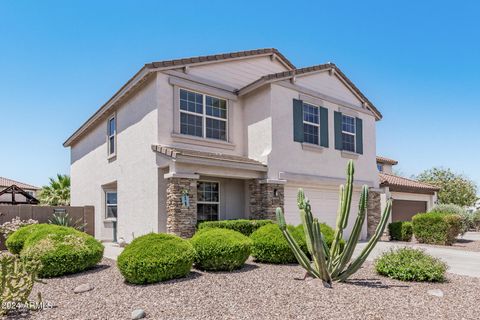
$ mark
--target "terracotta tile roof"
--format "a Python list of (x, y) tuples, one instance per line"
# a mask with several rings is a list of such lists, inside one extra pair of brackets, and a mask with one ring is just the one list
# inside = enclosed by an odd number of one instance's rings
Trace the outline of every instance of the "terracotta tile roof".
[(266, 167), (265, 165), (258, 161), (243, 156), (231, 155), (220, 153), (214, 153), (195, 150), (187, 149), (176, 148), (158, 145), (152, 145), (153, 150), (167, 156), (175, 159), (181, 156), (200, 158), (215, 160), (247, 164), (251, 164)]
[(390, 174), (384, 173), (379, 173), (380, 182), (380, 186), (388, 186), (391, 191), (405, 192), (416, 193), (424, 193), (431, 194), (439, 190), (439, 188), (428, 184), (398, 176)]
[(144, 67), (151, 68), (159, 68), (179, 66), (189, 64), (221, 60), (237, 58), (257, 55), (266, 54), (274, 54), (281, 58), (290, 68), (295, 69), (295, 66), (282, 54), (278, 50), (274, 48), (263, 48), (252, 50), (242, 51), (211, 55), (201, 56), (186, 58), (148, 63)]
[(9, 187), (13, 185), (17, 185), (16, 186), (21, 188), (22, 189), (39, 190), (40, 188), (35, 186), (24, 183), (9, 179), (8, 178), (0, 177), (0, 187)]
[(376, 159), (377, 163), (381, 163), (394, 165), (398, 164), (398, 161), (388, 158), (380, 156), (377, 156)]
[(382, 118), (382, 114), (380, 112), (373, 104), (354, 84), (334, 63), (328, 63), (324, 64), (317, 65), (276, 73), (266, 75), (251, 83), (238, 91), (240, 91), (248, 87), (264, 82), (286, 78), (294, 76), (323, 70), (334, 69), (347, 83), (352, 89), (356, 93), (369, 105), (372, 110), (378, 117), (380, 119)]

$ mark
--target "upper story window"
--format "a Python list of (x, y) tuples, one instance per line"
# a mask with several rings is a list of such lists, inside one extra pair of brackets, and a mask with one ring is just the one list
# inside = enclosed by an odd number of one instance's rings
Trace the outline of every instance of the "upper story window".
[(303, 129), (304, 137), (303, 141), (307, 143), (319, 145), (319, 132), (320, 126), (319, 107), (305, 103), (303, 103)]
[(225, 100), (191, 91), (180, 89), (180, 133), (183, 134), (206, 138), (221, 140), (227, 141), (227, 101)]
[(379, 172), (383, 172), (383, 164), (379, 163), (377, 163), (377, 168)]
[(355, 139), (356, 133), (355, 118), (350, 116), (344, 115), (342, 115), (342, 142), (343, 150), (353, 152), (355, 152)]
[(117, 133), (116, 126), (116, 119), (115, 114), (108, 119), (107, 128), (108, 149), (108, 154), (109, 156), (117, 154), (116, 153), (116, 131)]

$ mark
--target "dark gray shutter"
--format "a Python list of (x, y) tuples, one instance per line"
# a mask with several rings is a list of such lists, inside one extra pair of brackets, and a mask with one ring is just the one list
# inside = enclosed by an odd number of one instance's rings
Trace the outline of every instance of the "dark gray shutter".
[(302, 100), (293, 99), (293, 123), (294, 141), (299, 142), (303, 142), (304, 140), (303, 119), (303, 104)]
[(361, 154), (363, 154), (363, 123), (362, 119), (358, 118), (356, 118), (356, 153)]
[(339, 150), (343, 150), (342, 131), (342, 113), (335, 111), (334, 114), (334, 120), (335, 140), (335, 149)]
[(327, 147), (329, 147), (329, 143), (328, 116), (328, 109), (324, 108), (325, 107), (321, 107), (319, 108), (320, 114), (320, 146)]

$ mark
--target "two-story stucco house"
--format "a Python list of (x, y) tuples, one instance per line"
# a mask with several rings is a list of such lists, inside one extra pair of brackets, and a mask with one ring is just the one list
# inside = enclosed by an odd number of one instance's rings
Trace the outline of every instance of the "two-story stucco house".
[(315, 215), (328, 224), (334, 225), (338, 202), (338, 185), (344, 181), (347, 161), (354, 158), (356, 167), (354, 201), (350, 219), (355, 220), (360, 188), (364, 183), (374, 189), (380, 187), (376, 161), (376, 122), (383, 117), (375, 107), (335, 64), (329, 63), (298, 69), (276, 49), (255, 50), (150, 63), (145, 65), (65, 142), (63, 146), (71, 148), (71, 205), (95, 205), (96, 238), (110, 240), (117, 236), (128, 240), (149, 232), (168, 232), (188, 237), (193, 234), (197, 221), (244, 218), (273, 218), (276, 206), (284, 207), (288, 223), (300, 223), (296, 202), (297, 189), (302, 186), (311, 202)]

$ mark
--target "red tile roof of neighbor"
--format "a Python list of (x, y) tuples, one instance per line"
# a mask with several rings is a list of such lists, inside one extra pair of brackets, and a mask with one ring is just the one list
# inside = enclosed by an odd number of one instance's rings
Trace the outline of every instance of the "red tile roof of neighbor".
[(20, 188), (23, 189), (39, 190), (40, 188), (35, 186), (20, 182), (6, 178), (2, 177), (0, 177), (0, 187), (9, 187), (13, 185), (15, 185)]
[(380, 156), (377, 156), (376, 159), (377, 162), (380, 163), (395, 165), (398, 164), (398, 161), (384, 157)]
[(391, 191), (405, 192), (418, 193), (424, 193), (431, 194), (439, 190), (439, 188), (429, 184), (424, 183), (410, 179), (398, 176), (391, 174), (383, 173), (379, 173), (380, 181), (380, 186), (388, 186)]

